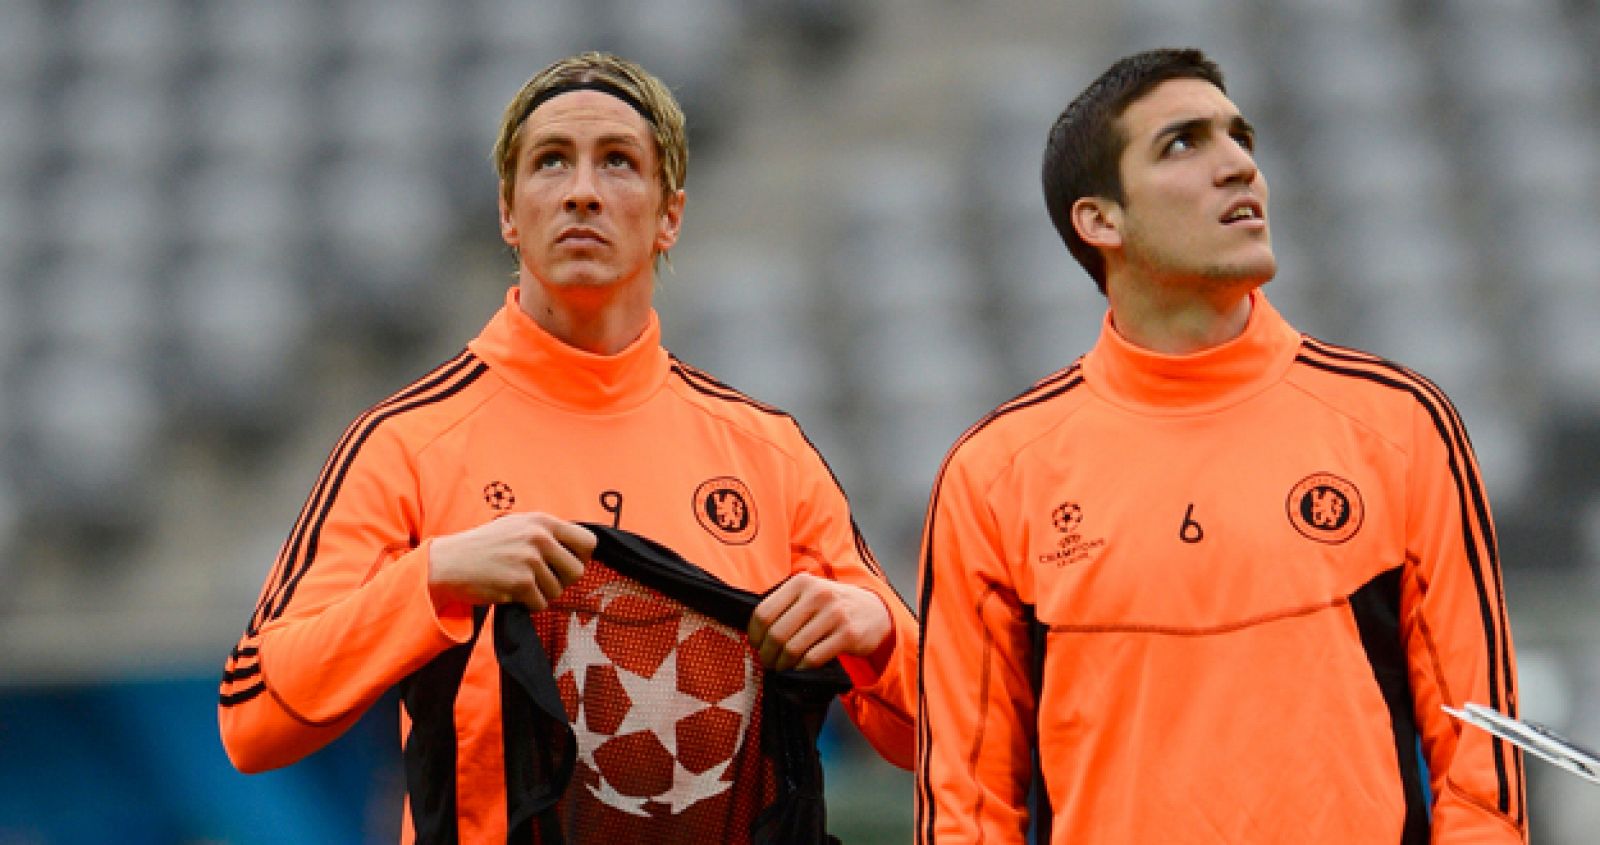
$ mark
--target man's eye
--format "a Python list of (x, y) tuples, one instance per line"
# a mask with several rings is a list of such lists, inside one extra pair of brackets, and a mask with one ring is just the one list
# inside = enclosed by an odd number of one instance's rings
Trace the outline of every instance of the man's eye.
[(1243, 148), (1248, 151), (1254, 152), (1256, 147), (1256, 140), (1254, 134), (1247, 132), (1235, 132), (1232, 137)]
[(633, 164), (632, 160), (624, 154), (620, 152), (610, 152), (604, 157), (605, 165), (609, 167), (626, 168), (631, 168)]
[(1182, 134), (1174, 137), (1167, 145), (1166, 152), (1170, 154), (1187, 151), (1194, 148), (1195, 145), (1192, 138), (1186, 134)]
[(549, 152), (538, 155), (535, 159), (533, 167), (537, 170), (542, 170), (560, 166), (565, 163), (565, 157), (558, 153), (552, 152)]

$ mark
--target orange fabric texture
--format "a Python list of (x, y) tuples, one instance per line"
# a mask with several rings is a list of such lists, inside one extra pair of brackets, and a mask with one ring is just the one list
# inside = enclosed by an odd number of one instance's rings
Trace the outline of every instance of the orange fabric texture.
[[(669, 356), (655, 315), (639, 340), (614, 357), (586, 354), (545, 333), (520, 308), (514, 287), (501, 310), (459, 356), (356, 419), (336, 446), (269, 576), (250, 624), (226, 663), (219, 714), (224, 745), (237, 767), (254, 772), (292, 763), (335, 738), (386, 691), (473, 633), (471, 608), (434, 609), (427, 587), (429, 538), (472, 528), (504, 512), (542, 510), (564, 518), (614, 524), (664, 543), (734, 586), (761, 593), (795, 572), (806, 571), (865, 587), (880, 595), (894, 620), (894, 647), (867, 660), (845, 658), (857, 687), (843, 698), (847, 712), (886, 759), (909, 768), (915, 740), (910, 708), (915, 680), (916, 626), (908, 607), (889, 585), (854, 526), (845, 497), (823, 461), (790, 417), (752, 400)], [(490, 637), (477, 639), (454, 704), (461, 841), (503, 841), (506, 822), (499, 712), (499, 675)]]
[[(1374, 842), (1521, 842), (1527, 838), (1522, 760), (1514, 748), (1452, 721), (1439, 707), (1473, 701), (1516, 713), (1514, 660), (1489, 509), (1461, 421), (1443, 394), (1423, 377), (1380, 359), (1301, 336), (1256, 292), (1245, 334), (1217, 348), (1179, 357), (1133, 348), (1107, 322), (1092, 352), (986, 416), (954, 445), (939, 475), (925, 525), (920, 592), (924, 652), (916, 790), (918, 842), (1022, 842), (1030, 820), (1028, 796), (1036, 751), (1055, 843)], [(1414, 777), (1413, 828), (1407, 828), (1406, 768), (1420, 747), (1427, 768)], [(1432, 806), (1419, 799), (1425, 776)]]

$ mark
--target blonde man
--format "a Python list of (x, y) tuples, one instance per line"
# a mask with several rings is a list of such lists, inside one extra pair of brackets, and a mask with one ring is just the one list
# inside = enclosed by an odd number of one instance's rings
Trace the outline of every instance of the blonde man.
[[(597, 538), (580, 520), (625, 529), (663, 543), (735, 587), (764, 595), (747, 633), (763, 664), (781, 670), (819, 666), (838, 658), (856, 685), (844, 698), (849, 714), (886, 758), (908, 767), (915, 745), (909, 703), (916, 648), (916, 624), (856, 531), (843, 492), (791, 417), (745, 396), (667, 354), (652, 303), (655, 263), (677, 242), (685, 204), (686, 147), (683, 114), (666, 86), (642, 68), (618, 57), (586, 52), (555, 63), (530, 79), (507, 107), (495, 148), (501, 235), (516, 255), (518, 279), (501, 309), (457, 357), (357, 418), (333, 452), (270, 576), (246, 632), (229, 658), (221, 690), (220, 722), (227, 751), (239, 769), (255, 772), (292, 763), (338, 736), (389, 688), (403, 693), (408, 779), (406, 841), (505, 841), (508, 826), (499, 669), (488, 629), (495, 606), (513, 602), (541, 612), (583, 575)], [(656, 814), (695, 811), (698, 798), (654, 795)], [(418, 749), (419, 718), (455, 741)], [(608, 800), (599, 791), (573, 788), (572, 800)]]

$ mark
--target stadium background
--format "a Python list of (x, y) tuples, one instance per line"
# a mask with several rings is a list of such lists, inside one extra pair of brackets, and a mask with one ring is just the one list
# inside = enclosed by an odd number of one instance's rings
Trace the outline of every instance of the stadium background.
[[(215, 732), (215, 680), (278, 545), (338, 431), (359, 411), (460, 346), (496, 307), (512, 267), (496, 236), (489, 150), (501, 106), (535, 68), (580, 48), (612, 49), (639, 60), (673, 85), (690, 114), (691, 160), (685, 235), (657, 294), (669, 344), (681, 357), (797, 414), (844, 481), (864, 528), (904, 596), (913, 597), (920, 512), (943, 449), (975, 417), (1088, 347), (1103, 303), (1048, 227), (1035, 176), (1045, 128), (1066, 100), (1117, 55), (1167, 43), (1199, 44), (1222, 61), (1237, 102), (1260, 128), (1281, 272), (1268, 294), (1304, 330), (1401, 360), (1432, 376), (1454, 396), (1473, 434), (1496, 507), (1527, 714), (1593, 743), (1600, 738), (1600, 590), (1600, 50), (1600, 5), (1590, 0), (1016, 0), (999, 3), (910, 0), (0, 0), (0, 843), (392, 842), (400, 786), (390, 703), (330, 749), (287, 771), (247, 779), (226, 767)], [(849, 841), (906, 841), (910, 777), (881, 768), (848, 727), (828, 734), (833, 825)], [(1527, 766), (1539, 842), (1587, 842), (1600, 819), (1600, 793), (1539, 762)]]

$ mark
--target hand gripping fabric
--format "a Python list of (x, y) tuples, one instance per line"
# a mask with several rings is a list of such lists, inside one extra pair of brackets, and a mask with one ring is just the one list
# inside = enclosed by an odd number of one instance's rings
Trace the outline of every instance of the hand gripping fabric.
[(589, 523), (599, 542), (587, 571), (549, 610), (532, 614), (521, 604), (498, 605), (493, 614), (494, 647), (500, 665), (509, 843), (676, 842), (827, 843), (822, 771), (815, 741), (831, 699), (850, 688), (849, 677), (836, 661), (816, 670), (777, 672), (763, 670), (744, 633), (761, 596), (729, 586), (659, 543), (619, 529)]

